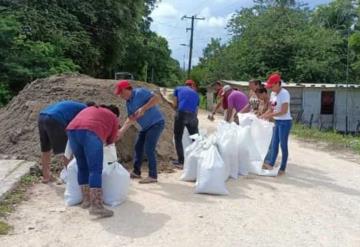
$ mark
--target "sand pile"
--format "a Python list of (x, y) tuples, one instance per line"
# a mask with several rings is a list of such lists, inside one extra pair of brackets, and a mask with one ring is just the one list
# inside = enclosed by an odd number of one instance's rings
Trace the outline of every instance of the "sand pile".
[[(37, 161), (40, 156), (40, 150), (37, 123), (37, 118), (40, 110), (50, 104), (62, 100), (69, 99), (81, 101), (92, 101), (103, 104), (114, 104), (120, 107), (121, 114), (120, 119), (122, 123), (126, 115), (125, 102), (113, 95), (114, 85), (117, 81), (111, 80), (96, 79), (83, 75), (68, 75), (64, 76), (54, 76), (49, 78), (36, 80), (27, 86), (5, 107), (0, 110), (0, 154), (14, 156), (19, 159), (23, 159)], [(158, 156), (164, 165), (169, 159), (175, 157), (172, 139), (173, 118), (174, 112), (167, 104), (162, 102), (161, 109), (166, 119), (166, 127), (161, 137), (158, 147)], [(135, 141), (137, 131), (135, 127), (132, 127), (121, 141), (117, 145), (118, 153), (122, 161), (131, 161), (133, 154), (133, 148)], [(140, 82), (135, 82), (135, 87), (143, 86), (156, 91), (157, 87), (151, 84)]]

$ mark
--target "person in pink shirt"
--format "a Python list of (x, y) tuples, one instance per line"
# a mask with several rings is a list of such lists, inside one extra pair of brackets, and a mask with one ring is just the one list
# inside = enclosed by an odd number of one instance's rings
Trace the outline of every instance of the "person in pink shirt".
[(247, 106), (248, 102), (248, 98), (246, 94), (240, 91), (234, 90), (228, 85), (227, 85), (223, 87), (223, 94), (227, 99), (227, 103), (228, 109), (225, 120), (228, 122), (232, 122), (232, 118), (238, 125), (238, 120), (237, 113), (241, 112), (242, 109)]
[(69, 124), (66, 129), (70, 145), (71, 148), (77, 161), (78, 169), (78, 182), (81, 187), (83, 195), (83, 200), (81, 207), (85, 209), (90, 207), (90, 214), (99, 216), (100, 217), (109, 217), (113, 215), (113, 211), (104, 208), (102, 201), (102, 180), (103, 158), (103, 145), (108, 145), (113, 143), (122, 135), (117, 133), (123, 133), (129, 126), (126, 124), (119, 132), (119, 109), (113, 105), (107, 106), (105, 105), (89, 107), (81, 111)]

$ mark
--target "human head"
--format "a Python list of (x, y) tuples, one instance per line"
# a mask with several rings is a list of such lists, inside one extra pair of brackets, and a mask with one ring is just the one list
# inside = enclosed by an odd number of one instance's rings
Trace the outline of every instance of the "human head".
[(215, 82), (215, 90), (218, 91), (222, 88), (222, 82), (218, 80), (218, 81)]
[(232, 90), (231, 86), (227, 85), (226, 84), (223, 88), (223, 91), (222, 96), (226, 96), (230, 94)]
[(262, 84), (255, 92), (257, 97), (262, 100), (264, 100), (267, 96), (267, 90)]
[(132, 92), (132, 87), (129, 81), (127, 80), (120, 80), (116, 85), (115, 92), (114, 90), (115, 95), (117, 95), (121, 97), (122, 99), (126, 100), (130, 99)]
[(266, 83), (266, 88), (270, 89), (276, 93), (278, 93), (280, 91), (281, 87), (281, 77), (279, 73), (274, 73), (270, 75)]
[(253, 79), (249, 81), (249, 89), (253, 91), (254, 92), (260, 87), (261, 83), (261, 81), (256, 79)]
[(196, 89), (196, 84), (193, 80), (189, 79), (185, 81), (185, 85), (191, 87), (192, 89)]
[(114, 105), (100, 105), (100, 107), (105, 108), (111, 111), (112, 112), (118, 117), (120, 116), (120, 112), (118, 107)]

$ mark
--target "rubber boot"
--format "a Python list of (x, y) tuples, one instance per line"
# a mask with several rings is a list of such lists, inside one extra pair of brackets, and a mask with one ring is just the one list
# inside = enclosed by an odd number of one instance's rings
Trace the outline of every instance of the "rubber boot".
[(95, 215), (99, 217), (100, 218), (113, 216), (113, 211), (107, 209), (103, 206), (102, 199), (102, 189), (100, 188), (90, 188), (90, 200), (91, 204), (90, 211), (89, 211), (91, 215)]
[(81, 189), (83, 197), (83, 200), (81, 204), (81, 208), (86, 209), (90, 207), (90, 189), (88, 184), (84, 185), (81, 185)]

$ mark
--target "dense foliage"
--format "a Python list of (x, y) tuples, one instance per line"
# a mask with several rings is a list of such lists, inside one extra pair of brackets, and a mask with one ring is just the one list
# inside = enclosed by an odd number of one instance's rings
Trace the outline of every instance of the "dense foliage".
[(295, 1), (277, 0), (256, 1), (253, 7), (239, 10), (231, 19), (228, 24), (228, 30), (232, 36), (229, 42), (223, 44), (220, 39), (213, 39), (204, 50), (199, 65), (194, 68), (192, 77), (200, 81), (204, 85), (212, 82), (217, 79), (247, 80), (251, 78), (258, 78), (265, 79), (267, 75), (273, 71), (281, 71), (285, 80), (298, 82), (327, 83), (345, 83), (348, 69), (348, 82), (355, 83), (360, 81), (360, 31), (358, 18), (359, 13), (358, 1), (342, 0), (335, 0), (326, 5), (322, 5), (314, 9), (309, 9), (306, 5), (300, 4)]
[(9, 100), (10, 96), (15, 94), (32, 80), (54, 74), (70, 72), (78, 72), (101, 78), (113, 78), (115, 72), (131, 72), (136, 79), (152, 81), (162, 85), (170, 84), (176, 84), (180, 78), (181, 71), (178, 62), (171, 58), (167, 41), (150, 30), (151, 19), (149, 15), (155, 6), (157, 0), (40, 0), (0, 0), (0, 105), (5, 103)]

